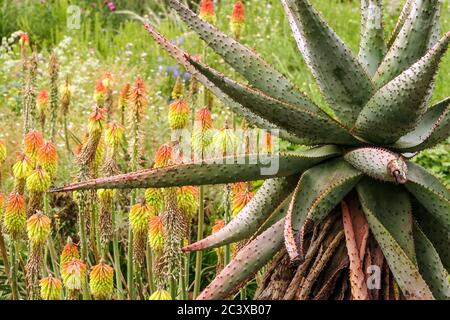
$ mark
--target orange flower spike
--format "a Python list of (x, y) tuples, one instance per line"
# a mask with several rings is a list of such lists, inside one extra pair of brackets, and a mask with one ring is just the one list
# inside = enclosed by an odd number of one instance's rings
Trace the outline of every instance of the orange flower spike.
[(223, 219), (220, 219), (216, 220), (212, 228), (212, 234), (214, 234), (218, 232), (220, 230), (225, 226), (225, 221)]
[(27, 233), (31, 244), (37, 246), (43, 245), (47, 239), (50, 234), (51, 230), (51, 219), (39, 211), (37, 213), (28, 218), (27, 223)]
[(196, 113), (196, 123), (197, 121), (199, 127), (203, 130), (207, 130), (212, 128), (212, 116), (211, 111), (206, 107), (202, 107), (204, 108), (200, 108)]
[(114, 81), (114, 76), (112, 72), (106, 72), (103, 76), (102, 80), (101, 81), (104, 87), (109, 90), (112, 88)]
[(33, 194), (40, 194), (46, 192), (50, 186), (51, 182), (51, 178), (49, 174), (39, 165), (30, 173), (31, 174), (27, 177), (26, 182), (27, 191)]
[(137, 114), (138, 115), (142, 115), (144, 112), (148, 104), (147, 96), (145, 86), (144, 80), (142, 78), (138, 77), (135, 81), (131, 90), (129, 98), (130, 105), (132, 108), (133, 113)]
[(164, 246), (164, 231), (163, 220), (161, 216), (154, 216), (149, 219), (149, 243), (151, 247), (154, 251), (162, 251)]
[(39, 149), (44, 143), (43, 134), (35, 130), (31, 130), (26, 134), (24, 139), (25, 141), (25, 152), (29, 157), (33, 158), (36, 156), (37, 152)]
[(38, 164), (40, 164), (44, 170), (48, 172), (51, 177), (54, 177), (56, 173), (58, 161), (58, 157), (56, 149), (52, 142), (45, 142), (40, 148), (37, 153), (37, 160)]
[(105, 101), (106, 89), (105, 85), (103, 83), (103, 79), (99, 79), (101, 80), (98, 80), (96, 85), (94, 95), (94, 99), (98, 107), (99, 106), (103, 106)]
[(233, 217), (235, 216), (250, 202), (254, 195), (254, 193), (246, 190), (247, 191), (240, 192), (235, 195), (232, 202), (232, 213)]
[(201, 0), (200, 5), (199, 17), (211, 24), (215, 24), (216, 20), (216, 15), (214, 7), (214, 4), (212, 0)]
[(73, 243), (72, 239), (69, 237), (66, 244), (63, 249), (60, 256), (60, 264), (61, 268), (65, 263), (72, 261), (74, 259), (78, 260), (80, 257), (78, 247), (77, 245)]
[(154, 168), (157, 168), (167, 166), (173, 164), (173, 156), (172, 151), (173, 153), (173, 148), (168, 144), (163, 144), (157, 151), (155, 155), (155, 159)]
[(22, 48), (29, 45), (30, 42), (28, 33), (24, 32), (21, 32), (20, 34), (19, 43)]
[(230, 20), (230, 28), (232, 33), (234, 37), (238, 39), (240, 36), (245, 23), (245, 8), (242, 2), (243, 1), (237, 0), (234, 5), (232, 14)]
[(26, 212), (25, 201), (24, 196), (16, 192), (12, 192), (8, 197), (6, 206), (5, 211), (3, 217), (3, 224), (7, 233), (16, 239), (22, 233), (25, 228), (26, 222)]

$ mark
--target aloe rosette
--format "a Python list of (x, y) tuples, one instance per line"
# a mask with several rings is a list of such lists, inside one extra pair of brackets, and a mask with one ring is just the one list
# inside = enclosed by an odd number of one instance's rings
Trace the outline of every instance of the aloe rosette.
[[(439, 0), (409, 0), (388, 43), (383, 38), (381, 0), (362, 0), (361, 41), (359, 54), (355, 56), (307, 0), (281, 0), (300, 51), (313, 75), (328, 106), (333, 112), (332, 116), (296, 88), (294, 84), (254, 52), (219, 30), (206, 19), (202, 19), (178, 1), (168, 0), (170, 5), (187, 25), (233, 68), (247, 80), (249, 84), (242, 84), (200, 62), (162, 36), (149, 22), (144, 24), (150, 35), (196, 78), (225, 104), (252, 124), (263, 129), (277, 129), (279, 137), (293, 143), (311, 146), (309, 150), (268, 155), (270, 160), (279, 162), (279, 171), (266, 175), (261, 169), (267, 166), (261, 162), (250, 162), (251, 155), (238, 155), (213, 162), (197, 161), (86, 181), (59, 188), (53, 191), (107, 188), (153, 188), (190, 185), (222, 184), (263, 179), (264, 183), (247, 205), (222, 229), (200, 241), (187, 246), (184, 250), (201, 250), (218, 247), (245, 239), (252, 239), (204, 290), (197, 299), (223, 299), (233, 294), (285, 247), (291, 261), (301, 263), (305, 258), (301, 250), (304, 232), (308, 226), (319, 226), (350, 192), (357, 197), (373, 238), (379, 245), (402, 295), (408, 299), (449, 299), (450, 291), (447, 275), (450, 267), (448, 233), (450, 229), (450, 193), (440, 181), (410, 159), (415, 153), (434, 146), (450, 136), (450, 96), (431, 107), (429, 102), (439, 64), (449, 44), (450, 31), (439, 38)], [(349, 249), (354, 241), (346, 241)], [(343, 238), (340, 233), (336, 241)]]

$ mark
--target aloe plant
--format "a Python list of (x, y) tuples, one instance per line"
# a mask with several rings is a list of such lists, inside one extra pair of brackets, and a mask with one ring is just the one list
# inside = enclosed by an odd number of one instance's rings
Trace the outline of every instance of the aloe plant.
[[(80, 182), (52, 190), (58, 192), (83, 189), (164, 187), (188, 185), (220, 184), (265, 179), (264, 183), (247, 206), (228, 224), (219, 231), (182, 249), (190, 251), (214, 248), (246, 239), (251, 239), (200, 295), (197, 299), (223, 299), (235, 293), (275, 256), (274, 262), (267, 270), (270, 283), (271, 275), (284, 274), (288, 279), (285, 298), (307, 298), (330, 297), (333, 290), (342, 290), (332, 297), (339, 298), (367, 299), (382, 296), (362, 283), (368, 261), (383, 268), (384, 280), (390, 284), (384, 297), (415, 299), (450, 299), (450, 287), (447, 279), (449, 267), (450, 193), (438, 179), (410, 160), (417, 152), (432, 147), (448, 138), (450, 131), (450, 96), (434, 106), (429, 105), (439, 62), (445, 53), (450, 40), (450, 31), (439, 39), (439, 20), (440, 0), (408, 0), (390, 39), (385, 43), (383, 29), (381, 0), (361, 0), (361, 41), (359, 54), (355, 56), (307, 0), (281, 0), (299, 49), (312, 73), (332, 114), (328, 113), (304, 94), (291, 82), (254, 52), (200, 18), (179, 1), (169, 0), (170, 5), (188, 26), (233, 68), (247, 80), (248, 84), (239, 83), (198, 61), (162, 36), (151, 24), (145, 23), (146, 29), (157, 42), (220, 100), (252, 124), (265, 129), (276, 129), (280, 137), (293, 143), (311, 146), (307, 151), (269, 155), (280, 163), (278, 173), (262, 175), (263, 162), (251, 163), (249, 154), (217, 163), (194, 162)], [(335, 213), (344, 215), (343, 223), (333, 224)], [(323, 287), (312, 287), (321, 274)], [(342, 255), (342, 241), (346, 241), (346, 249)], [(350, 268), (350, 280), (346, 272), (338, 272)], [(261, 286), (268, 285), (264, 279)]]

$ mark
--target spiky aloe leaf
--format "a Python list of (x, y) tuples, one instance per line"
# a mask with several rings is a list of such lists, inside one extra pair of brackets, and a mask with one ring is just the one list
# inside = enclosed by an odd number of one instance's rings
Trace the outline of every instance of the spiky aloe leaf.
[(305, 140), (284, 130), (255, 114), (232, 99), (225, 94), (209, 80), (197, 71), (187, 59), (189, 55), (178, 47), (176, 46), (163, 36), (152, 26), (148, 23), (145, 23), (145, 27), (153, 38), (175, 59), (182, 65), (220, 100), (234, 111), (246, 118), (246, 120), (262, 129), (274, 129), (279, 130), (279, 136), (293, 143), (302, 144)]
[(447, 278), (449, 274), (443, 265), (436, 249), (417, 224), (416, 222), (414, 225), (414, 236), (416, 249), (416, 253), (420, 271), (424, 279), (429, 286), (435, 298), (441, 300), (450, 300), (450, 284)]
[(447, 48), (450, 41), (450, 31), (443, 38), (418, 61), (387, 84), (377, 91), (360, 113), (354, 129), (355, 132), (370, 141), (382, 144), (390, 144), (395, 142), (402, 136), (413, 130), (418, 123), (425, 111), (430, 93), (430, 88), (438, 69), (438, 65)]
[(380, 0), (361, 0), (361, 12), (362, 16), (361, 27), (361, 40), (358, 58), (360, 60), (370, 76), (374, 75), (385, 54), (386, 46), (384, 40), (382, 1)]
[(293, 133), (297, 136), (303, 138), (304, 144), (313, 145), (330, 143), (343, 144), (358, 144), (358, 141), (345, 129), (338, 123), (329, 117), (318, 115), (306, 109), (274, 99), (262, 93), (241, 85), (231, 79), (200, 63), (190, 60), (191, 64), (203, 75), (232, 99), (254, 113), (282, 128)]
[(392, 148), (401, 152), (414, 152), (430, 148), (442, 142), (448, 138), (450, 134), (450, 97), (448, 97), (427, 110), (422, 119), (415, 129), (399, 139), (396, 143), (391, 146)]
[(450, 234), (448, 230), (433, 216), (419, 203), (418, 203), (416, 199), (412, 199), (413, 207), (413, 212), (414, 216), (420, 227), (426, 235), (429, 240), (430, 240), (437, 251), (444, 266), (450, 272)]
[(400, 155), (385, 149), (373, 147), (366, 147), (364, 148), (360, 148), (347, 152), (344, 156), (345, 160), (347, 161), (356, 168), (372, 178), (383, 181), (400, 183), (402, 184), (407, 182), (407, 166), (405, 160)]
[[(329, 145), (310, 149), (302, 152), (286, 154), (263, 155), (245, 155), (211, 159), (206, 159), (202, 162), (189, 163), (164, 167), (155, 169), (146, 169), (134, 172), (108, 177), (88, 180), (52, 190), (52, 192), (63, 192), (84, 189), (151, 188), (191, 185), (200, 185), (230, 183), (244, 181), (249, 181), (294, 175), (308, 168), (329, 158), (338, 156), (340, 152), (336, 146)], [(272, 164), (277, 167), (269, 168)]]
[(197, 298), (199, 300), (213, 300), (224, 299), (236, 292), (260, 269), (280, 250), (283, 244), (283, 232), (284, 218), (269, 228), (240, 250), (236, 256), (204, 290)]
[(350, 50), (320, 16), (307, 0), (281, 0), (299, 48), (306, 62), (317, 81), (322, 93), (339, 120), (347, 126), (352, 126), (355, 122), (359, 113), (372, 94), (373, 86), (366, 72), (356, 57), (354, 57)]
[(430, 43), (434, 44), (432, 38), (435, 36), (436, 16), (439, 21), (439, 12), (440, 0), (413, 0), (409, 9), (408, 15), (389, 50), (384, 58), (373, 79), (376, 86), (380, 88), (389, 82), (409, 67), (424, 55)]
[(308, 170), (303, 173), (294, 192), (286, 217), (284, 234), (287, 251), (292, 261), (301, 260), (301, 255), (299, 251), (299, 245), (300, 233), (307, 220), (316, 223), (320, 222), (345, 196), (357, 183), (363, 174), (348, 163), (342, 157), (316, 166)]
[(407, 299), (434, 299), (430, 289), (422, 277), (415, 262), (415, 253), (414, 242), (412, 238), (412, 224), (411, 207), (408, 194), (401, 187), (374, 181), (367, 178), (360, 182), (357, 187), (358, 195), (371, 230), (382, 250), (396, 281)]
[(298, 175), (285, 178), (278, 178), (266, 180), (250, 202), (240, 211), (238, 215), (234, 218), (224, 227), (217, 232), (182, 249), (189, 251), (203, 250), (209, 248), (213, 248), (248, 238), (254, 234), (260, 227), (289, 195), (295, 187), (298, 180)]
[(450, 232), (450, 191), (435, 177), (426, 171), (425, 169), (418, 165), (408, 161), (408, 182), (405, 186), (414, 196), (442, 225), (444, 227)]
[(388, 48), (390, 48), (396, 39), (405, 22), (409, 15), (411, 10), (412, 4), (414, 0), (406, 0), (403, 7), (401, 11), (398, 19), (389, 39), (387, 45)]
[(243, 75), (253, 86), (257, 88), (276, 99), (299, 105), (306, 109), (319, 114), (325, 113), (317, 106), (304, 94), (298, 91), (292, 83), (283, 75), (272, 67), (253, 51), (238, 42), (231, 37), (221, 32), (211, 24), (201, 19), (193, 12), (176, 0), (169, 0), (169, 4), (179, 15), (188, 26), (193, 30), (217, 53), (224, 58), (225, 61), (239, 73)]

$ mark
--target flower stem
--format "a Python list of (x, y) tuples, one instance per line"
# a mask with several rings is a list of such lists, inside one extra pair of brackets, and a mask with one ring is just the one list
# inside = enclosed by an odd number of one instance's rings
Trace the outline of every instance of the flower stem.
[[(197, 297), (200, 291), (201, 279), (202, 267), (202, 263), (203, 251), (197, 251), (196, 254), (195, 277), (194, 281), (194, 285), (193, 300)], [(199, 204), (198, 217), (198, 221), (197, 242), (203, 238), (204, 216), (204, 186), (199, 186)]]
[(156, 290), (155, 287), (153, 273), (153, 260), (151, 248), (149, 244), (147, 244), (146, 253), (147, 276), (148, 279), (147, 279), (149, 286), (150, 295)]
[(123, 300), (123, 296), (122, 275), (120, 270), (121, 266), (120, 261), (120, 256), (118, 240), (118, 232), (116, 229), (116, 211), (114, 206), (113, 204), (112, 216), (112, 220), (113, 240), (113, 251), (115, 271), (116, 284), (117, 292), (117, 296), (118, 300)]
[(11, 274), (10, 279), (11, 277), (12, 298), (13, 300), (17, 300), (19, 299), (19, 295), (17, 281), (17, 269), (16, 248), (17, 250), (16, 240), (11, 240), (10, 243), (10, 252), (11, 270)]

